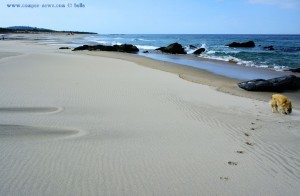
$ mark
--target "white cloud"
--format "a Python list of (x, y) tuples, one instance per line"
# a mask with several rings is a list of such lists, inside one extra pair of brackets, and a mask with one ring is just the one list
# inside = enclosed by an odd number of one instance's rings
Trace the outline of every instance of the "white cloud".
[(300, 3), (299, 0), (246, 0), (250, 3), (257, 4), (261, 4), (270, 5), (278, 7), (287, 9), (300, 7)]

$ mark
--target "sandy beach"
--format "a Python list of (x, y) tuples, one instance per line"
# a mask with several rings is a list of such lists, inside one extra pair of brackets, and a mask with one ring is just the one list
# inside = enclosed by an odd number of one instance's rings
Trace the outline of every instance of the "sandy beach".
[(292, 115), (283, 115), (272, 113), (268, 102), (272, 93), (252, 93), (241, 90), (236, 85), (237, 80), (227, 78), (189, 67), (149, 59), (144, 57), (126, 54), (103, 52), (73, 52), (69, 50), (59, 50), (57, 46), (51, 46), (35, 41), (5, 41), (0, 42), (0, 195), (113, 195), (173, 195), (298, 195), (300, 190), (300, 131), (300, 99), (299, 92), (285, 93), (293, 100), (294, 108)]

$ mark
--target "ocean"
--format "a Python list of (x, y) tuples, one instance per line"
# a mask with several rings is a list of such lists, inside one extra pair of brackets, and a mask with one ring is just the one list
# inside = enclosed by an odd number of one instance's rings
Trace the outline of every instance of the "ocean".
[[(275, 69), (276, 70), (284, 70), (292, 68), (300, 68), (300, 35), (218, 35), (220, 34), (214, 35), (210, 34), (204, 35), (179, 35), (175, 34), (167, 35), (155, 35), (121, 34), (103, 35), (99, 34), (86, 37), (85, 40), (88, 42), (92, 42), (107, 45), (122, 44), (126, 43), (136, 45), (142, 52), (146, 50), (150, 51), (162, 46), (166, 46), (172, 43), (176, 42), (184, 46), (185, 49), (188, 54), (192, 54), (197, 48), (204, 48), (207, 50), (198, 57), (203, 58), (225, 61), (233, 61), (240, 65), (251, 66)], [(253, 48), (232, 48), (225, 46), (232, 42), (244, 42), (253, 40), (257, 46)], [(267, 46), (273, 46), (274, 50), (267, 50), (263, 48)], [(198, 47), (196, 48), (189, 48), (190, 45)]]
[[(256, 35), (252, 34), (248, 35), (242, 34), (244, 35), (232, 34), (228, 35), (224, 34), (97, 34), (95, 35), (88, 35), (81, 39), (69, 39), (72, 42), (71, 46), (77, 46), (85, 44), (93, 45), (100, 44), (106, 45), (125, 44), (132, 44), (137, 46), (140, 50), (139, 55), (146, 56), (154, 59), (177, 63), (196, 67), (219, 74), (224, 75), (222, 70), (217, 70), (222, 68), (211, 67), (209, 63), (201, 67), (201, 62), (196, 60), (192, 60), (188, 57), (198, 58), (204, 60), (216, 60), (222, 62), (230, 62), (240, 67), (253, 67), (265, 69), (269, 69), (281, 72), (291, 69), (300, 68), (300, 35)], [(160, 47), (169, 45), (176, 42), (182, 44), (188, 54), (186, 55), (173, 55), (159, 54), (154, 50)], [(255, 48), (231, 48), (225, 45), (235, 42), (246, 42), (251, 40), (255, 42)], [(243, 79), (252, 79), (257, 78), (260, 76), (250, 75), (245, 75), (245, 77), (238, 77), (242, 74), (238, 73), (235, 76), (231, 74), (225, 76)], [(205, 48), (205, 52), (200, 55), (196, 56), (192, 53), (199, 48)], [(263, 47), (273, 46), (274, 50), (268, 50)], [(270, 78), (271, 76), (262, 75), (261, 78)], [(236, 70), (230, 70), (226, 72), (232, 72)], [(147, 51), (150, 53), (143, 53)]]

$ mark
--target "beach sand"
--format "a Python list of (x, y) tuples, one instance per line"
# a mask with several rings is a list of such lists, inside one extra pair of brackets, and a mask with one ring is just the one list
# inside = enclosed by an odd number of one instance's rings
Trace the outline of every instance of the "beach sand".
[[(73, 52), (69, 50), (58, 50), (58, 46), (50, 46), (36, 42), (12, 41), (2, 41), (0, 45), (0, 132), (0, 195), (145, 195), (297, 195), (300, 190), (300, 134), (299, 130), (300, 110), (294, 109), (292, 115), (282, 115), (272, 112), (268, 103), (271, 93), (250, 93), (237, 88), (235, 80), (174, 64), (161, 62), (133, 55), (103, 52)], [(293, 97), (300, 97), (297, 93), (288, 93)], [(298, 109), (297, 100), (292, 100)]]

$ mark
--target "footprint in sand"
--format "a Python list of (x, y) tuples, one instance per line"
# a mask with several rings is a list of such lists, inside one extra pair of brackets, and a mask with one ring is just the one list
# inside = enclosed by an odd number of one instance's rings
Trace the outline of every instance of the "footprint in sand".
[(229, 161), (228, 164), (233, 166), (237, 166), (238, 163), (237, 162)]
[(225, 180), (225, 181), (229, 180), (229, 177), (220, 177), (220, 180)]
[(250, 136), (250, 134), (246, 133), (243, 134), (248, 137)]
[(254, 144), (250, 142), (246, 142), (247, 145), (251, 146), (255, 145)]
[(236, 153), (240, 154), (244, 154), (246, 152), (242, 151), (236, 151)]

